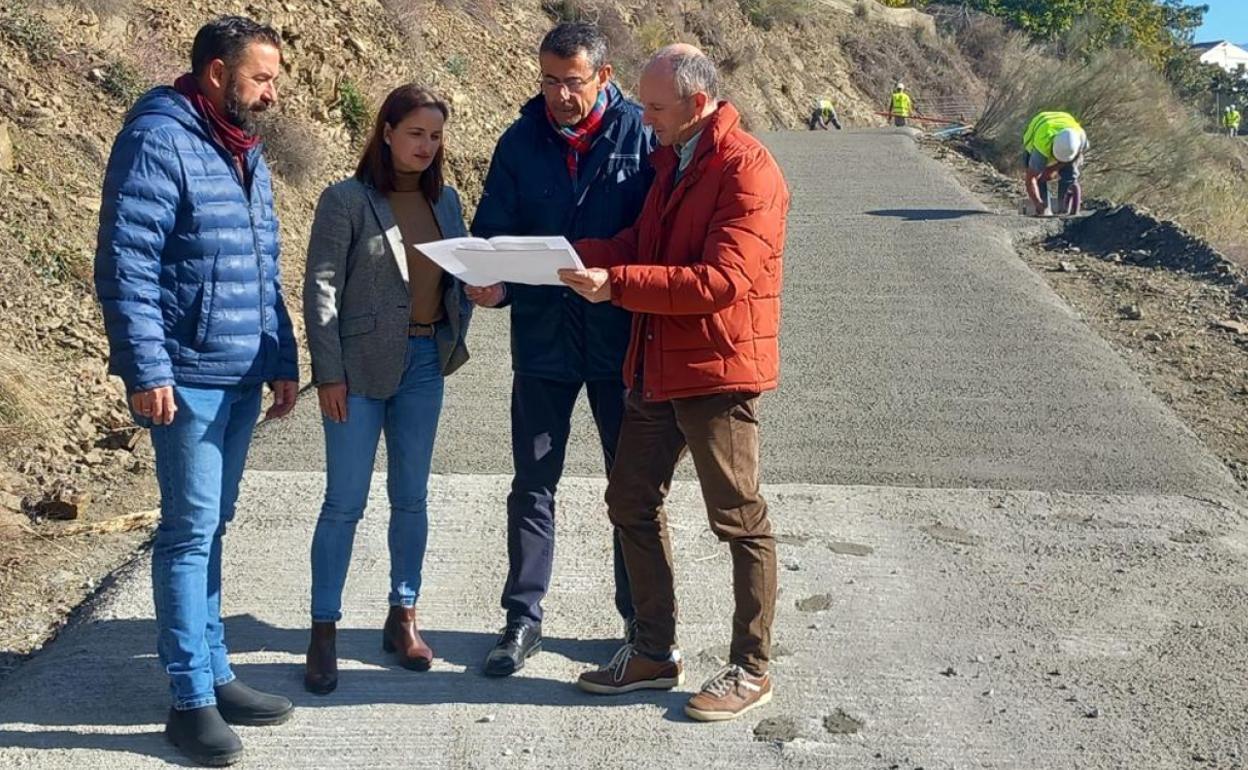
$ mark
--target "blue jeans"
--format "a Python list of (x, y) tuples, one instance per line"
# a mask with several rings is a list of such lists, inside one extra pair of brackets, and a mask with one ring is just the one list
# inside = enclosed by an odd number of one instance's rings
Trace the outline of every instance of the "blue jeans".
[(386, 400), (348, 394), (347, 419), (343, 424), (324, 419), (328, 487), (311, 546), (311, 611), (313, 622), (338, 622), (341, 618), (341, 598), (349, 566), (356, 527), (366, 507), (379, 437), (384, 431), (388, 456), (387, 489), (391, 509), (388, 536), (390, 559), (390, 606), (414, 607), (420, 593), (422, 568), (428, 536), (427, 488), (438, 421), (442, 405), (444, 381), (435, 341), (427, 337), (410, 337), (407, 349), (406, 367), (397, 392)]
[(151, 429), (161, 501), (161, 519), (156, 532), (152, 561), (152, 580), (158, 632), (158, 654), (170, 678), (175, 709), (184, 710), (216, 704), (214, 688), (235, 679), (229, 665), (220, 610), (222, 537), (229, 521), (233, 518), (247, 451), (261, 405), (261, 386), (193, 387), (178, 385), (174, 390), (177, 411), (173, 424), (160, 426), (143, 421)]

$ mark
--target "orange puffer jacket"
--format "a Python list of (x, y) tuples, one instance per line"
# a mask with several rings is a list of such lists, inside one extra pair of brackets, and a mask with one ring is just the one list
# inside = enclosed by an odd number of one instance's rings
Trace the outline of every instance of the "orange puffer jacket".
[(701, 135), (692, 162), (672, 189), (678, 158), (672, 147), (659, 148), (650, 158), (657, 174), (636, 224), (611, 239), (578, 241), (576, 246), (586, 266), (609, 268), (612, 302), (635, 313), (623, 374), (626, 385), (633, 388), (639, 366), (643, 373), (641, 388), (645, 400), (656, 401), (726, 392), (756, 393), (776, 388), (779, 378), (779, 335), (782, 259), (790, 194), (778, 165), (764, 145), (739, 127), (740, 115), (729, 103), (722, 101)]

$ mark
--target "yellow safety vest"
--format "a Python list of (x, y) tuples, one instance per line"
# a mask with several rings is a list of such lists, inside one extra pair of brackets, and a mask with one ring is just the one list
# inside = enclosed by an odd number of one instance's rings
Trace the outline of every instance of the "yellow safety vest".
[(829, 120), (833, 111), (833, 106), (830, 100), (826, 99), (821, 99), (819, 102), (819, 109), (824, 120)]
[(905, 117), (909, 117), (912, 105), (910, 96), (905, 91), (896, 91), (892, 93), (891, 102), (891, 114), (895, 116)]
[(1034, 117), (1029, 124), (1024, 134), (1023, 141), (1024, 149), (1028, 152), (1039, 152), (1051, 163), (1056, 161), (1053, 152), (1053, 145), (1056, 137), (1060, 132), (1071, 128), (1083, 130), (1075, 118), (1068, 113), (1062, 112), (1041, 112)]
[(1241, 122), (1241, 115), (1237, 110), (1233, 110), (1225, 114), (1225, 127), (1238, 127)]

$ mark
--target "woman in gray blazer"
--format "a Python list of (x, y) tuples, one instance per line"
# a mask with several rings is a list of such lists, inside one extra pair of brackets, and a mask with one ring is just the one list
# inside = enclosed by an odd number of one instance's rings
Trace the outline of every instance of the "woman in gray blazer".
[(411, 84), (396, 88), (383, 103), (355, 175), (326, 189), (320, 198), (311, 232), (303, 299), (308, 341), (325, 433), (328, 486), (311, 547), (311, 640), (307, 654), (305, 687), (316, 694), (329, 694), (338, 684), (335, 637), (355, 531), (366, 504), (378, 440), (384, 433), (388, 455), (390, 609), (383, 630), (383, 645), (406, 669), (428, 670), (434, 654), (419, 635), (415, 611), (428, 532), (426, 497), (433, 448), (443, 395), (443, 380), (468, 359), (465, 341), (472, 306), (459, 283), (413, 247), (417, 243), (467, 235), (458, 193), (443, 183), (444, 154), (443, 133), (450, 108), (429, 90)]

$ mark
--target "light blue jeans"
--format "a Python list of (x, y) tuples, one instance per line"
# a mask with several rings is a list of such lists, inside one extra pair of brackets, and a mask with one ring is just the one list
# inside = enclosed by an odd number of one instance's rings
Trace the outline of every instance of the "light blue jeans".
[(152, 561), (152, 579), (158, 634), (158, 655), (170, 678), (175, 709), (183, 710), (216, 704), (214, 688), (235, 679), (229, 665), (221, 613), (221, 546), (226, 526), (233, 518), (248, 447), (260, 409), (262, 386), (194, 387), (179, 385), (174, 388), (177, 411), (173, 424), (158, 426), (140, 418), (151, 430), (161, 502), (161, 518), (155, 536)]
[(390, 586), (389, 605), (413, 607), (420, 593), (422, 568), (428, 536), (427, 491), (436, 431), (442, 405), (444, 382), (435, 341), (428, 337), (409, 337), (406, 365), (397, 393), (385, 400), (348, 394), (346, 423), (323, 420), (326, 448), (327, 490), (311, 546), (311, 614), (314, 622), (338, 622), (341, 618), (341, 598), (349, 566), (356, 527), (366, 507), (379, 437), (384, 433), (388, 455), (387, 490), (391, 510), (389, 522)]

